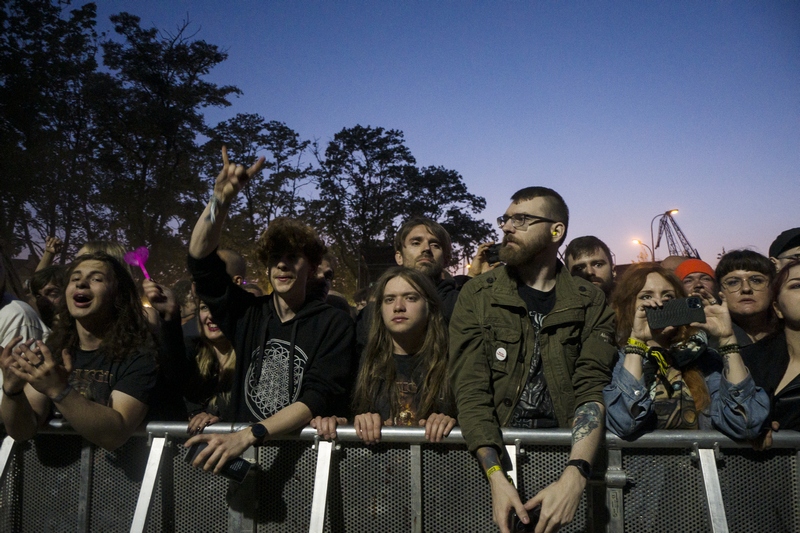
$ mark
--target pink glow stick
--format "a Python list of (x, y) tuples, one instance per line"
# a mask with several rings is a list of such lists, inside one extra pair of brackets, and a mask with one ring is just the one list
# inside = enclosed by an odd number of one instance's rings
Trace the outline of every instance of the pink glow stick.
[(149, 256), (149, 251), (147, 247), (140, 247), (135, 250), (127, 252), (124, 257), (125, 261), (132, 266), (138, 266), (142, 271), (146, 279), (150, 280), (151, 279), (145, 267), (145, 264)]

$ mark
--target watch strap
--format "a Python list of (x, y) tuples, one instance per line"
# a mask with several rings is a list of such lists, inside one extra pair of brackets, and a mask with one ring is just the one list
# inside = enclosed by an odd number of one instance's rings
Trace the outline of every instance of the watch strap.
[(250, 426), (251, 433), (256, 440), (255, 445), (261, 445), (265, 439), (269, 436), (269, 432), (264, 425), (259, 423), (255, 423)]
[(589, 480), (591, 476), (592, 470), (590, 463), (588, 461), (580, 459), (575, 459), (567, 461), (567, 466), (573, 466), (577, 468), (580, 473), (585, 479)]

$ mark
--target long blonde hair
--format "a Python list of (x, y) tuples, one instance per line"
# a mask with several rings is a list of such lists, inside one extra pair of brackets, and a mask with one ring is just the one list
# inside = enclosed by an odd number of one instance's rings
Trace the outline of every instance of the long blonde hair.
[(208, 383), (214, 375), (215, 371), (218, 371), (218, 384), (208, 403), (209, 407), (217, 407), (222, 399), (226, 404), (230, 399), (236, 361), (236, 355), (232, 345), (226, 337), (227, 350), (220, 350), (225, 357), (224, 364), (220, 367), (214, 346), (205, 334), (203, 325), (200, 319), (200, 307), (207, 305), (197, 298), (197, 314), (196, 318), (200, 332), (196, 360), (201, 383)]

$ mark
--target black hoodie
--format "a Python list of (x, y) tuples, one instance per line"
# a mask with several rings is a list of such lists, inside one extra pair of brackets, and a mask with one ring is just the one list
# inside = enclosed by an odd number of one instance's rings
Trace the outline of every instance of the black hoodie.
[(206, 258), (196, 259), (189, 256), (188, 266), (196, 284), (196, 291), (200, 299), (208, 305), (215, 322), (233, 345), (237, 358), (229, 412), (223, 414), (223, 420), (256, 422), (265, 419), (292, 403), (301, 402), (309, 408), (313, 416), (340, 414), (347, 404), (356, 369), (354, 324), (347, 314), (321, 302), (309, 299), (292, 320), (281, 323), (275, 312), (272, 295), (257, 297), (232, 282), (215, 250)]

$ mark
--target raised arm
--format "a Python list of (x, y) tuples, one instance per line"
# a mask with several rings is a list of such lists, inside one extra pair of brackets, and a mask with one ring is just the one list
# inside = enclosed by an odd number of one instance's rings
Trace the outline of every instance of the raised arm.
[(263, 168), (265, 163), (265, 158), (261, 157), (249, 168), (229, 162), (226, 148), (222, 147), (223, 167), (216, 180), (212, 197), (195, 226), (190, 240), (189, 253), (194, 258), (199, 259), (207, 256), (218, 247), (222, 226), (230, 205), (245, 183)]
[(63, 244), (61, 240), (57, 237), (47, 237), (45, 245), (45, 249), (39, 262), (35, 270), (37, 272), (52, 265), (56, 255), (60, 252)]

